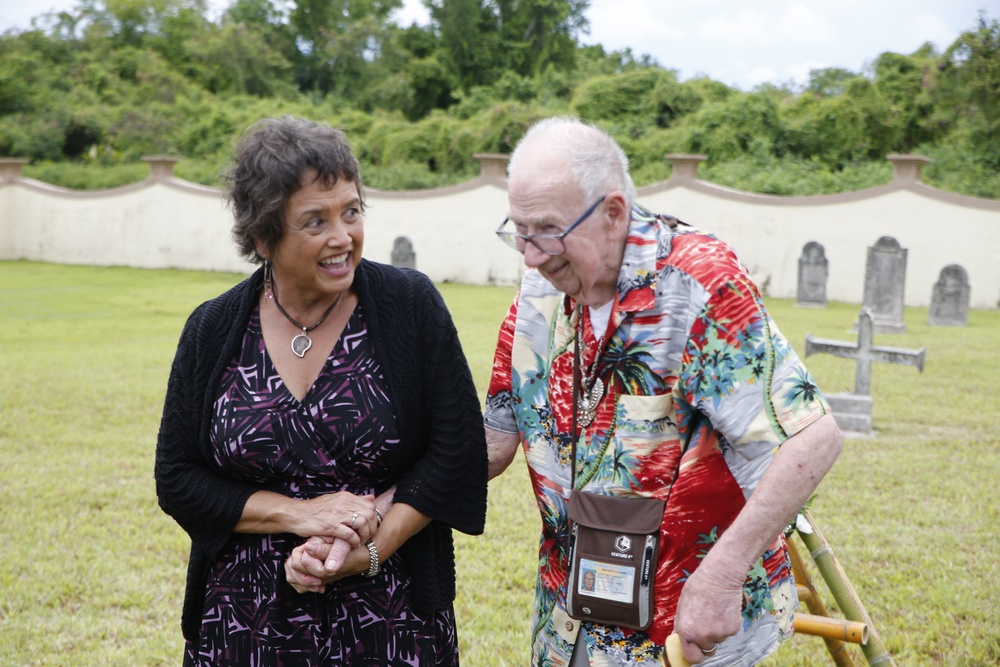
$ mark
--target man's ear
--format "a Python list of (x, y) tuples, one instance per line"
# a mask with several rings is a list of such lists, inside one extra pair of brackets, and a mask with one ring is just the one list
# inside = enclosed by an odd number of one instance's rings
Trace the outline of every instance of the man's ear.
[(605, 205), (609, 219), (614, 230), (627, 228), (630, 220), (630, 211), (625, 198), (624, 194), (618, 191), (614, 191), (607, 196), (605, 200)]

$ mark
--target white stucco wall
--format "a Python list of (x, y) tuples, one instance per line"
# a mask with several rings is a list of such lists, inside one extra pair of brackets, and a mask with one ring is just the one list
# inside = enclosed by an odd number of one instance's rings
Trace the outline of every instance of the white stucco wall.
[(401, 235), (411, 239), (416, 256), (416, 267), (435, 280), (472, 284), (510, 284), (519, 280), (521, 271), (521, 257), (499, 242), (493, 232), (505, 216), (507, 204), (505, 184), (499, 180), (480, 179), (466, 185), (415, 193), (367, 192), (365, 243), (365, 256), (376, 261), (389, 262), (394, 240)]
[(24, 181), (0, 189), (0, 205), (6, 203), (0, 227), (12, 226), (11, 253), (5, 257), (71, 264), (121, 265), (145, 268), (189, 268), (245, 271), (248, 265), (238, 259), (230, 238), (231, 218), (218, 191), (188, 183), (151, 180), (129, 187), (92, 193), (71, 193), (37, 182)]
[[(822, 243), (829, 263), (827, 294), (831, 301), (862, 302), (867, 249), (883, 236), (893, 236), (908, 252), (905, 303), (911, 306), (927, 306), (941, 269), (956, 262), (968, 270), (973, 308), (996, 308), (1000, 299), (1000, 201), (961, 196), (936, 190), (919, 182), (919, 158), (896, 156), (897, 177), (889, 184), (859, 192), (817, 197), (777, 197), (743, 193), (701, 181), (696, 176), (697, 158), (674, 156), (674, 177), (668, 181), (639, 189), (639, 203), (654, 211), (672, 214), (733, 244), (759, 285), (772, 297), (795, 298), (800, 254), (807, 241)], [(172, 161), (150, 158), (151, 176), (145, 181), (122, 188), (93, 192), (74, 192), (21, 177), (24, 161), (0, 160), (0, 259), (26, 259), (58, 263), (237, 271), (248, 272), (253, 268), (239, 257), (230, 236), (231, 217), (218, 191), (178, 179), (172, 176)], [(365, 257), (388, 264), (395, 237), (406, 236), (413, 242), (417, 267), (435, 280), (475, 284), (510, 284), (519, 280), (521, 257), (498, 242), (492, 233), (507, 212), (503, 156), (480, 157), (482, 176), (459, 186), (414, 192), (367, 191)]]
[(881, 236), (893, 236), (908, 253), (904, 301), (909, 306), (929, 306), (934, 283), (938, 280), (941, 269), (956, 262), (968, 270), (973, 308), (995, 308), (1000, 300), (1000, 202), (953, 195), (917, 183), (888, 185), (860, 192), (854, 200), (843, 201), (844, 196), (790, 198), (761, 197), (730, 191), (699, 181), (640, 195), (640, 200), (654, 210), (669, 213), (713, 233), (733, 245), (756, 282), (771, 295), (790, 299), (796, 296), (799, 260), (804, 245), (813, 240), (823, 245), (829, 265), (827, 296), (829, 300), (860, 304), (863, 298), (867, 251)]

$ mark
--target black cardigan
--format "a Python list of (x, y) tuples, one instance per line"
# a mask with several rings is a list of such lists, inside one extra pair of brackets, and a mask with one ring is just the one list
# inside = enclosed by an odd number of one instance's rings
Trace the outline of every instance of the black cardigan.
[[(411, 577), (415, 604), (422, 610), (446, 610), (455, 598), (455, 568), (451, 528), (473, 535), (484, 532), (488, 462), (479, 400), (450, 314), (430, 280), (421, 273), (362, 260), (353, 280), (396, 415), (401, 447), (387, 486), (397, 485), (393, 502), (406, 503), (434, 520), (423, 530), (409, 539), (399, 551)], [(251, 313), (258, 301), (264, 272), (260, 270), (221, 296), (202, 304), (191, 314), (183, 330), (169, 378), (156, 449), (155, 478), (160, 507), (180, 524), (192, 539), (182, 620), (183, 637), (193, 641), (199, 634), (208, 566), (228, 541), (249, 497), (262, 487), (228, 478), (212, 461), (209, 433), (220, 377), (239, 349)]]

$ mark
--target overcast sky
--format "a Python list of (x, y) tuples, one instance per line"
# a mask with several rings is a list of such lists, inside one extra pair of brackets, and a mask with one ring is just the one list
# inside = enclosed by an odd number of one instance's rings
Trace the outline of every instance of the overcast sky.
[[(866, 64), (886, 50), (908, 55), (929, 40), (942, 52), (959, 34), (975, 27), (980, 9), (986, 10), (988, 19), (1000, 19), (1000, 0), (838, 0), (834, 1), (740, 0), (591, 0), (587, 14), (592, 29), (581, 41), (589, 44), (600, 43), (609, 51), (630, 47), (635, 55), (650, 54), (664, 67), (678, 70), (682, 80), (701, 75), (747, 91), (760, 83), (805, 83), (810, 69), (838, 67), (861, 73)], [(69, 9), (78, 4), (76, 0), (0, 0), (0, 30), (30, 27), (30, 19), (50, 9)], [(421, 0), (405, 0), (406, 5), (397, 18), (402, 25), (427, 22)], [(228, 0), (209, 0), (215, 11), (229, 4)]]

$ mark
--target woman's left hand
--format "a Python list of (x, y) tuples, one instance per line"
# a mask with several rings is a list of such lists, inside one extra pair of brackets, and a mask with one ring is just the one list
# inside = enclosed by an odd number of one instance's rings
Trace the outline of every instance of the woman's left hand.
[(345, 542), (339, 538), (321, 537), (313, 537), (294, 549), (285, 563), (286, 580), (298, 592), (324, 592), (327, 584), (345, 577), (366, 572), (370, 565), (370, 554), (366, 546), (353, 548), (347, 545), (341, 562), (330, 565), (330, 556), (337, 548), (336, 542)]
[[(285, 563), (286, 577), (290, 584), (299, 592), (324, 592), (326, 584), (347, 577), (367, 572), (371, 565), (371, 554), (367, 546), (363, 544), (350, 550), (339, 568), (330, 554), (335, 537), (310, 537), (305, 543), (295, 548)], [(383, 563), (394, 554), (407, 539), (424, 528), (431, 522), (430, 518), (407, 504), (394, 503), (384, 517), (379, 527), (377, 547), (380, 559)]]
[(321, 559), (313, 556), (311, 551), (307, 549), (307, 545), (314, 542), (318, 545), (326, 545), (328, 551), (335, 538), (313, 537), (295, 548), (286, 560), (284, 566), (287, 582), (299, 593), (311, 592), (324, 593), (326, 586), (326, 578), (329, 574), (325, 566), (325, 557)]

